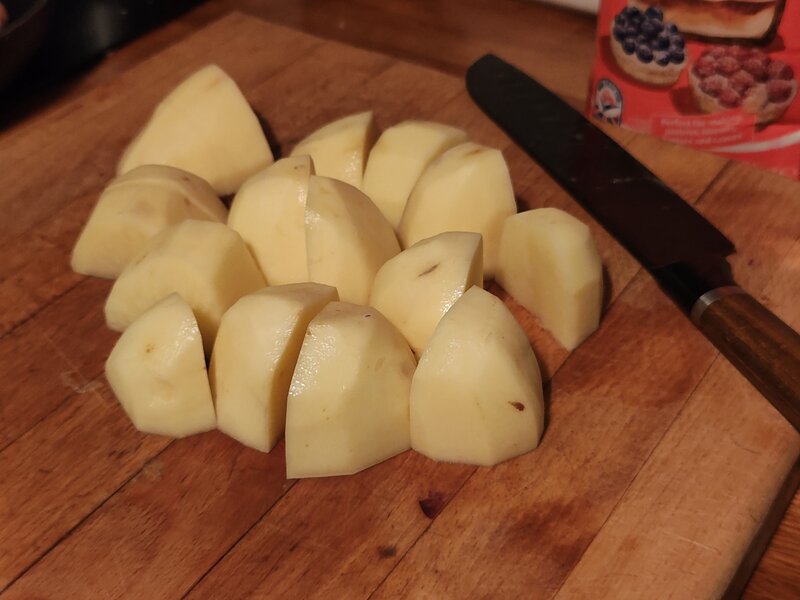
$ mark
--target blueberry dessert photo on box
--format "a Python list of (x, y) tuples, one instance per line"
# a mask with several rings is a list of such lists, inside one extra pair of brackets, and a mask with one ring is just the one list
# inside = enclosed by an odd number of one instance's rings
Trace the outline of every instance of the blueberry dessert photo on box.
[(711, 113), (737, 109), (755, 115), (757, 124), (764, 125), (780, 118), (795, 98), (798, 86), (792, 67), (784, 61), (772, 58), (762, 50), (737, 46), (716, 46), (705, 49), (689, 70), (689, 85), (697, 105), (702, 112)]
[(610, 42), (613, 56), (622, 70), (637, 80), (651, 85), (668, 86), (675, 84), (686, 64), (685, 39), (674, 23), (665, 22), (661, 8), (649, 7), (643, 11), (633, 6), (627, 6), (612, 20)]

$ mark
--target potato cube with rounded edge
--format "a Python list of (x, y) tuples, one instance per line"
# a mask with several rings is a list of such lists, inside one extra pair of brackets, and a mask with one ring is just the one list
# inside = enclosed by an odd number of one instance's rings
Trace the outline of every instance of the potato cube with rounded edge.
[(409, 195), (422, 172), (434, 159), (453, 146), (466, 142), (468, 138), (466, 133), (459, 129), (436, 122), (408, 120), (384, 130), (370, 152), (363, 178), (363, 190), (375, 203), (396, 230), (398, 227)]
[(504, 219), (516, 213), (516, 203), (508, 169), (501, 151), (468, 142), (451, 148), (430, 164), (420, 177), (410, 195), (398, 231), (404, 247), (412, 245), (418, 241), (445, 231), (472, 231), (482, 234), (484, 247), (484, 276), (488, 279), (494, 276), (500, 234)]
[(145, 165), (111, 181), (102, 193), (76, 243), (71, 256), (71, 267), (77, 273), (115, 279), (127, 264), (143, 249), (147, 241), (171, 225), (189, 218), (225, 222), (227, 210), (214, 191), (206, 182), (192, 174), (172, 167)]
[(418, 242), (387, 261), (377, 273), (373, 285), (369, 304), (377, 309), (392, 322), (405, 337), (416, 354), (420, 355), (427, 345), (431, 335), (442, 317), (466, 290), (475, 285), (483, 287), (482, 250), (481, 235), (473, 232), (445, 232)]
[(234, 193), (246, 178), (273, 162), (273, 156), (258, 119), (235, 82), (218, 66), (212, 64), (200, 69), (184, 80), (161, 100), (140, 132), (131, 142), (121, 158), (117, 168), (118, 175), (144, 164), (158, 164), (172, 166), (186, 170), (203, 178), (221, 195)]
[(308, 274), (304, 219), (309, 176), (314, 174), (314, 166), (309, 156), (298, 156), (279, 160), (245, 181), (233, 199), (227, 225), (241, 235), (257, 262), (262, 272), (271, 285), (278, 285), (308, 281)]
[(169, 166), (148, 164), (136, 168), (114, 178), (108, 186), (135, 183), (142, 183), (162, 185), (182, 193), (193, 206), (209, 220), (225, 222), (228, 215), (227, 209), (211, 186), (204, 179), (185, 170)]
[(266, 285), (265, 280), (239, 234), (222, 224), (208, 221), (187, 220), (169, 228), (151, 240), (142, 252), (122, 272), (112, 288), (105, 305), (106, 322), (111, 329), (122, 331), (151, 306), (173, 292), (178, 292), (191, 307), (197, 319), (206, 352), (210, 352), (223, 314), (237, 299)]
[(490, 466), (527, 452), (537, 447), (543, 431), (543, 392), (538, 364), (526, 335), (502, 301), (478, 287), (471, 287), (453, 306), (441, 320), (421, 358), (413, 379), (410, 398), (411, 447), (433, 460)]
[(317, 175), (337, 179), (361, 189), (364, 170), (367, 158), (378, 134), (372, 111), (366, 111), (342, 118), (327, 124), (313, 132), (297, 144), (289, 156), (309, 155), (313, 160)]
[(409, 391), (415, 364), (413, 354), (399, 332), (376, 309), (338, 302), (329, 304), (311, 321), (297, 361), (288, 396), (285, 439), (287, 478), (344, 475), (358, 472), (409, 449)]
[(214, 429), (216, 421), (206, 368), (200, 331), (190, 307), (178, 294), (170, 294), (138, 317), (120, 337), (105, 364), (106, 377), (118, 400), (136, 428), (143, 432), (178, 437), (182, 437)]
[(366, 303), (376, 273), (387, 260), (399, 253), (400, 247), (393, 229), (370, 199), (356, 188), (343, 182), (321, 176), (310, 176), (306, 205), (305, 224), (309, 279), (336, 287), (342, 300), (359, 304)]
[(598, 327), (602, 308), (603, 284), (602, 263), (589, 228), (578, 219), (556, 208), (543, 208), (523, 212), (508, 218), (504, 224), (499, 251), (497, 280), (515, 300), (537, 317), (545, 328), (568, 350), (574, 349)]
[(209, 367), (209, 377), (217, 415), (217, 428), (247, 446), (263, 452), (269, 452), (284, 433), (287, 395), (299, 352), (309, 321), (329, 302), (339, 300), (335, 288), (315, 283), (302, 283), (265, 288), (241, 298), (224, 314), (220, 324)]

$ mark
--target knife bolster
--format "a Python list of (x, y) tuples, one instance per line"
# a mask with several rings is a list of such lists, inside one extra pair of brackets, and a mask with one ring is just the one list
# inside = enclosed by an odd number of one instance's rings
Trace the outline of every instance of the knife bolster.
[(800, 432), (800, 335), (740, 288), (734, 281), (727, 261), (719, 258), (706, 258), (650, 270), (660, 285), (684, 311), (698, 328), (714, 345), (773, 405), (796, 429)]
[(735, 293), (721, 296), (704, 309), (695, 324), (721, 352), (773, 405), (796, 428), (800, 432), (800, 335), (751, 296), (745, 293)]
[(738, 294), (747, 294), (743, 289), (736, 285), (726, 286), (713, 289), (698, 298), (691, 310), (689, 317), (695, 325), (699, 325), (702, 316), (707, 308), (716, 301), (728, 296)]
[(701, 310), (696, 308), (701, 299), (711, 300), (714, 290), (738, 287), (732, 276), (730, 266), (726, 260), (718, 257), (696, 259), (690, 262), (681, 262), (650, 270), (658, 283), (685, 313), (691, 315), (693, 310)]

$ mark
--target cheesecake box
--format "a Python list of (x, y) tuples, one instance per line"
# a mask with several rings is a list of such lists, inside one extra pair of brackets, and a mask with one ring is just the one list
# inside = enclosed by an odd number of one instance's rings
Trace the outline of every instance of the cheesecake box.
[(797, 98), (800, 69), (800, 0), (602, 0), (598, 16), (597, 46), (587, 110), (592, 117), (678, 143), (708, 150), (734, 159), (748, 161), (791, 178), (800, 179), (800, 102)]

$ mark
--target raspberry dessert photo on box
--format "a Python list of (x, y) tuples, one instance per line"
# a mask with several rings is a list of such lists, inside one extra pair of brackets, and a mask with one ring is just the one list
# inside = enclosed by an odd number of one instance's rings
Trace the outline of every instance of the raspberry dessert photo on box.
[(712, 46), (703, 51), (689, 71), (689, 86), (700, 110), (706, 113), (712, 113), (740, 108), (745, 112), (755, 115), (757, 125), (765, 125), (781, 118), (796, 97), (798, 85), (792, 67), (785, 62), (771, 57), (759, 49), (736, 46)]

